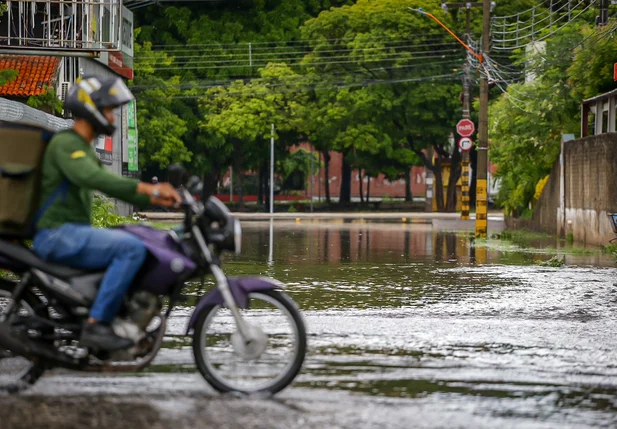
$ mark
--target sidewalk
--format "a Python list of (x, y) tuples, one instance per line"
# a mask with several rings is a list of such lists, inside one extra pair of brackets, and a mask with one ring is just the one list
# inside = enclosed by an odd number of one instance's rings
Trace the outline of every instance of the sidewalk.
[[(243, 213), (233, 213), (234, 217), (244, 221), (260, 221), (272, 219), (288, 220), (303, 219), (318, 219), (322, 220), (345, 219), (389, 220), (397, 219), (420, 220), (448, 220), (455, 221), (460, 220), (460, 213), (434, 213), (412, 212), (405, 213), (401, 212), (367, 213), (356, 212), (324, 213), (307, 213), (303, 212), (295, 213)], [(142, 212), (137, 214), (153, 222), (176, 222), (180, 221), (184, 218), (184, 214), (180, 213), (148, 212)], [(488, 215), (488, 221), (504, 221), (504, 217), (503, 213), (493, 212)], [(469, 219), (475, 221), (475, 214), (471, 214)]]

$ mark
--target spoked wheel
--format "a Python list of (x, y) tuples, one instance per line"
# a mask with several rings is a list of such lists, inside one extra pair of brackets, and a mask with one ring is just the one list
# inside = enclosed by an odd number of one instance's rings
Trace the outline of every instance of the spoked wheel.
[[(30, 360), (14, 354), (11, 351), (0, 348), (0, 392), (17, 393), (29, 387), (33, 384), (43, 375), (44, 369), (42, 366), (34, 364)], [(12, 293), (16, 283), (0, 280), (0, 323), (10, 323), (5, 314), (12, 299)], [(13, 317), (25, 318), (34, 314), (36, 306), (41, 303), (34, 295), (29, 294), (21, 302), (19, 306), (8, 318)]]
[(300, 370), (306, 353), (306, 332), (303, 320), (295, 304), (285, 295), (277, 291), (264, 291), (249, 294), (249, 308), (240, 311), (249, 331), (250, 341), (245, 341), (238, 331), (231, 311), (219, 305), (208, 308), (200, 316), (195, 329), (193, 341), (194, 356), (199, 370), (209, 384), (221, 392), (258, 393), (256, 392), (276, 393), (288, 386), (294, 379)]

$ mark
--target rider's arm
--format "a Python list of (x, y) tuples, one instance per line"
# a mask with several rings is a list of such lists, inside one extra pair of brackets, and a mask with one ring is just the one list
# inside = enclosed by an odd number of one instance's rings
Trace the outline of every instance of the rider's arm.
[(60, 144), (56, 146), (56, 161), (63, 174), (74, 184), (78, 186), (100, 191), (110, 196), (142, 207), (150, 205), (150, 198), (146, 195), (137, 192), (139, 183), (138, 180), (121, 177), (110, 172), (99, 163), (92, 149), (86, 150), (79, 146), (74, 144)]

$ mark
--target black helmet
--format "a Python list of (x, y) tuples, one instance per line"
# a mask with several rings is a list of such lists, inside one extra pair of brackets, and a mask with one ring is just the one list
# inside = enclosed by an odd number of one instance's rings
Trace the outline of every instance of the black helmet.
[(135, 99), (133, 95), (121, 79), (116, 77), (112, 78), (84, 77), (78, 79), (67, 96), (65, 103), (65, 107), (73, 113), (74, 117), (83, 119), (87, 121), (91, 124), (98, 135), (103, 134), (111, 136), (115, 132), (116, 126), (108, 121), (102, 112), (103, 108), (116, 108), (126, 104)]

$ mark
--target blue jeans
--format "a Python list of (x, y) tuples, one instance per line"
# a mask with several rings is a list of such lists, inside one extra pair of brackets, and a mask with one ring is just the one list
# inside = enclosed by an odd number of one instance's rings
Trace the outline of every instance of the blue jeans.
[(34, 240), (34, 252), (41, 258), (47, 261), (80, 269), (91, 270), (107, 270), (95, 300), (89, 316), (100, 322), (109, 323), (113, 321), (121, 306), (123, 299), (135, 276), (143, 264), (147, 254), (146, 247), (139, 239), (124, 231), (107, 229), (97, 229), (88, 225), (74, 224), (66, 224), (56, 229), (43, 229), (38, 231)]

